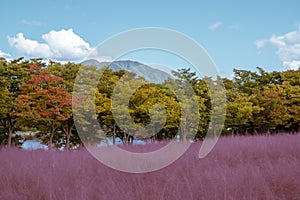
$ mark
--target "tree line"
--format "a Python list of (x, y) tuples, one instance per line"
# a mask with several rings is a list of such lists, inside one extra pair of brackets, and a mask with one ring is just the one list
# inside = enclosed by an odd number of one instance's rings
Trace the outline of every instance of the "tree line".
[[(179, 131), (182, 138), (189, 138), (189, 132), (194, 130), (197, 134), (189, 139), (202, 139), (207, 133), (211, 116), (212, 100), (211, 96), (213, 91), (208, 90), (207, 84), (222, 82), (226, 92), (226, 114), (225, 123), (222, 131), (222, 135), (260, 134), (286, 132), (295, 133), (300, 131), (300, 70), (291, 70), (280, 72), (267, 72), (260, 67), (255, 71), (234, 69), (233, 79), (219, 77), (215, 79), (208, 77), (199, 78), (195, 72), (185, 68), (172, 72), (176, 83), (179, 87), (178, 93), (184, 93), (187, 83), (193, 90), (198, 106), (188, 109), (197, 109), (198, 116), (188, 116), (198, 120), (197, 126), (188, 122), (186, 115), (195, 113), (182, 113), (181, 104), (173, 90), (167, 87), (171, 80), (166, 80), (162, 84), (147, 82), (143, 77), (138, 77), (133, 73), (122, 70), (113, 72), (109, 67), (99, 69), (93, 66), (84, 66), (70, 62), (65, 64), (51, 61), (45, 63), (40, 59), (31, 59), (27, 60), (20, 58), (13, 60), (8, 60), (0, 58), (0, 139), (2, 143), (7, 145), (18, 144), (19, 139), (15, 131), (37, 131), (36, 137), (42, 140), (51, 147), (64, 146), (68, 149), (81, 143), (74, 121), (72, 106), (72, 95), (76, 76), (84, 77), (88, 74), (79, 74), (79, 71), (93, 75), (101, 71), (102, 76), (93, 91), (94, 97), (88, 100), (95, 105), (95, 116), (105, 135), (114, 139), (119, 136), (126, 143), (130, 137), (129, 132), (134, 132), (134, 138), (144, 139), (149, 137), (149, 130), (152, 140), (160, 140), (173, 138), (178, 135), (178, 130), (183, 121), (187, 129)], [(134, 130), (129, 126), (119, 127), (113, 114), (112, 103), (124, 105), (124, 98), (133, 88), (137, 88), (129, 98), (129, 106), (120, 106), (116, 109), (118, 120), (132, 120), (135, 124), (139, 125), (139, 129)], [(155, 122), (164, 121), (163, 127), (151, 123), (150, 113), (154, 111)], [(97, 135), (86, 135), (96, 143), (102, 139)], [(82, 82), (88, 85), (90, 80), (88, 75)], [(82, 117), (79, 123), (88, 124), (89, 122)], [(159, 109), (165, 109), (165, 116), (160, 114)], [(147, 131), (140, 127), (151, 126)], [(79, 105), (79, 109), (89, 109)], [(116, 102), (112, 102), (113, 95)], [(118, 83), (123, 87), (117, 87)], [(151, 109), (157, 105), (157, 109)], [(126, 111), (130, 114), (129, 119)], [(86, 98), (81, 101), (88, 101)], [(121, 85), (120, 80), (124, 81)], [(190, 101), (187, 97), (186, 102)]]

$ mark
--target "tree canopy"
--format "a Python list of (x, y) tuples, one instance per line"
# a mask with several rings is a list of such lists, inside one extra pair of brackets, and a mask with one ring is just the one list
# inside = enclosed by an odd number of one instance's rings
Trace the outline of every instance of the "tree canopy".
[[(70, 62), (65, 64), (51, 61), (46, 64), (40, 59), (25, 60), (21, 58), (10, 61), (0, 58), (0, 114), (1, 130), (6, 137), (0, 137), (9, 147), (13, 142), (15, 130), (26, 130), (30, 129), (40, 132), (36, 135), (51, 146), (64, 146), (68, 149), (80, 143), (80, 139), (75, 127), (72, 109), (72, 97), (74, 84), (76, 76), (97, 75), (100, 69), (102, 76), (94, 90), (95, 98), (82, 100), (95, 104), (95, 114), (100, 126), (104, 133), (105, 137), (113, 137), (113, 143), (116, 137), (121, 137), (126, 144), (131, 134), (134, 138), (145, 139), (150, 137), (157, 140), (170, 139), (176, 137), (192, 139), (202, 139), (208, 131), (211, 119), (211, 109), (214, 104), (211, 97), (226, 94), (220, 94), (216, 91), (209, 91), (208, 84), (215, 85), (222, 81), (226, 90), (227, 107), (226, 118), (222, 134), (259, 134), (285, 132), (300, 132), (300, 70), (291, 70), (279, 72), (267, 72), (260, 68), (255, 71), (235, 69), (232, 79), (218, 77), (216, 80), (209, 77), (198, 78), (190, 69), (182, 69), (173, 72), (174, 80), (169, 79), (162, 83), (150, 83), (133, 73), (122, 70), (118, 71), (112, 71), (109, 66), (101, 69), (91, 66), (85, 66), (85, 70), (79, 73), (79, 69), (84, 66)], [(90, 83), (90, 79), (85, 77), (82, 81), (83, 88)], [(126, 122), (130, 121), (136, 126), (129, 126), (130, 123), (117, 124), (122, 120)], [(99, 142), (101, 138), (97, 134), (92, 136), (95, 140)], [(189, 133), (194, 131), (197, 133), (193, 138), (189, 138)], [(82, 118), (80, 123), (84, 125), (90, 123)], [(191, 119), (195, 119), (198, 123), (191, 123)], [(172, 88), (172, 84), (176, 84), (177, 89)], [(191, 89), (193, 95), (188, 96)], [(83, 107), (78, 110), (87, 108)]]

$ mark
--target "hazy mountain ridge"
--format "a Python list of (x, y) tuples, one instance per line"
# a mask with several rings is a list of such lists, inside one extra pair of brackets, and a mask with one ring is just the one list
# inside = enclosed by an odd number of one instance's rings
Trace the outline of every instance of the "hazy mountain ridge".
[(153, 68), (149, 66), (136, 61), (127, 60), (123, 60), (110, 62), (100, 62), (94, 59), (90, 59), (90, 60), (83, 61), (81, 64), (88, 66), (95, 66), (99, 68), (101, 68), (105, 66), (109, 66), (113, 71), (124, 70), (136, 73), (137, 76), (144, 77), (146, 81), (158, 83), (162, 83), (165, 80), (172, 76), (166, 72), (163, 71), (158, 69)]

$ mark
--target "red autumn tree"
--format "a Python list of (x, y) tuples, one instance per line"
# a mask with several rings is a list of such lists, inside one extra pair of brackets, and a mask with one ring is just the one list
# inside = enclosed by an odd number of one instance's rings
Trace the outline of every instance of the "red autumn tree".
[(51, 149), (54, 134), (56, 129), (60, 127), (62, 122), (68, 120), (72, 114), (71, 110), (72, 100), (71, 95), (64, 86), (64, 80), (60, 77), (51, 74), (47, 71), (38, 66), (31, 66), (28, 70), (34, 74), (30, 80), (26, 83), (21, 86), (21, 93), (16, 100), (17, 106), (18, 116), (30, 126), (34, 125), (43, 126), (47, 128), (49, 139), (48, 145)]

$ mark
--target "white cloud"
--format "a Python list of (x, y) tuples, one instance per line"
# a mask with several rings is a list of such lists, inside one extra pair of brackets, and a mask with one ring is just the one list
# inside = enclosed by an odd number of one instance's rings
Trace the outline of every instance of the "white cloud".
[(290, 61), (284, 61), (283, 63), (283, 67), (288, 69), (297, 70), (300, 68), (300, 61), (299, 60), (297, 61), (298, 60), (294, 60), (292, 61), (288, 62)]
[(272, 35), (269, 39), (257, 40), (255, 42), (256, 47), (259, 49), (263, 48), (266, 44), (270, 44), (276, 47), (277, 47), (277, 49), (276, 53), (279, 58), (282, 62), (282, 66), (285, 68), (290, 69), (296, 69), (300, 68), (300, 25), (297, 30), (291, 32), (285, 33), (287, 34), (276, 36), (278, 35)]
[(112, 62), (113, 61), (111, 57), (107, 56), (98, 56), (100, 57), (96, 57), (95, 59), (100, 62)]
[(217, 22), (213, 24), (208, 27), (211, 31), (213, 31), (219, 28), (222, 24), (222, 22)]
[(34, 26), (40, 26), (43, 24), (40, 22), (35, 20), (31, 20), (31, 21), (23, 19), (22, 21), (21, 19), (21, 23), (25, 25)]
[(5, 58), (10, 58), (11, 56), (11, 55), (0, 50), (0, 57)]
[(46, 34), (41, 35), (45, 43), (40, 43), (37, 41), (25, 38), (23, 33), (19, 33), (14, 37), (8, 37), (8, 42), (16, 51), (19, 54), (31, 57), (41, 57), (49, 59), (52, 59), (60, 61), (77, 61), (82, 59), (86, 57), (89, 53), (91, 49), (90, 45), (81, 38), (81, 37), (74, 33), (72, 29), (65, 30), (63, 29), (59, 31), (53, 31), (53, 30)]
[(111, 57), (109, 56), (102, 55), (100, 52), (99, 53), (97, 48), (93, 48), (90, 52), (89, 56), (85, 59), (94, 59), (98, 61), (99, 62), (111, 62), (113, 61)]
[(268, 41), (263, 39), (261, 40), (256, 40), (254, 43), (258, 49), (260, 49), (264, 47), (267, 42)]
[(10, 46), (14, 47), (18, 54), (20, 54), (26, 56), (43, 57), (47, 57), (47, 58), (52, 56), (51, 51), (48, 45), (43, 43), (41, 44), (36, 41), (28, 39), (25, 38), (23, 34), (24, 33), (19, 33), (14, 37), (8, 37), (8, 41), (10, 45)]
[(72, 29), (67, 30), (63, 30), (56, 32), (58, 31), (51, 31), (47, 34), (42, 35), (42, 37), (46, 42), (49, 46), (55, 58), (61, 59), (62, 58), (74, 59), (83, 58), (89, 53), (90, 49), (90, 45), (86, 42), (79, 36), (74, 33)]

